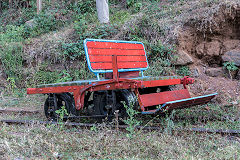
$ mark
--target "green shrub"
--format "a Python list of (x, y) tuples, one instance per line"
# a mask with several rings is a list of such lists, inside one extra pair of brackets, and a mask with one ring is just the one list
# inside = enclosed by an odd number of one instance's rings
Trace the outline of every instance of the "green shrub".
[(43, 13), (42, 13), (38, 15), (34, 18), (34, 23), (32, 27), (25, 25), (25, 31), (24, 29), (25, 35), (25, 37), (34, 37), (44, 33), (49, 33), (47, 32), (53, 31), (57, 29), (62, 26), (63, 26), (64, 22), (63, 23), (60, 19), (56, 19), (53, 13), (47, 13), (49, 14)]
[(40, 64), (40, 66), (35, 73), (33, 73), (34, 75), (32, 79), (33, 79), (33, 82), (31, 83), (38, 84), (43, 84), (54, 83), (59, 79), (61, 78), (59, 72), (55, 71), (50, 71), (48, 68), (48, 64), (46, 63), (42, 63), (44, 64)]
[(73, 79), (68, 71), (64, 70), (59, 74), (59, 78), (60, 77), (57, 81), (56, 79), (56, 83), (62, 82), (66, 82), (74, 80)]
[(4, 28), (0, 28), (0, 46), (2, 43), (2, 45), (7, 43), (14, 42), (20, 42), (24, 40), (23, 38), (24, 28), (23, 26), (16, 26), (12, 25), (8, 25)]
[(66, 61), (66, 59), (75, 60), (80, 57), (80, 56), (84, 54), (84, 52), (83, 43), (79, 43), (81, 42), (77, 43), (62, 43), (61, 46), (62, 51), (63, 55), (63, 57)]
[(87, 25), (87, 21), (83, 18), (82, 17), (79, 21), (75, 21), (74, 24), (74, 28), (77, 34), (81, 35), (81, 34), (85, 33), (88, 27)]
[(178, 75), (187, 76), (188, 76), (192, 73), (191, 72), (188, 66), (183, 66), (178, 69), (176, 71)]
[(1, 60), (4, 70), (4, 71), (8, 77), (14, 78), (17, 81), (15, 82), (19, 82), (19, 79), (20, 81), (22, 77), (23, 61), (23, 49), (21, 44), (17, 43), (6, 44), (1, 50), (0, 48), (0, 56)]
[(94, 12), (96, 9), (96, 5), (94, 4), (96, 4), (95, 0), (85, 0), (83, 1), (79, 1), (76, 3), (77, 4), (73, 6), (73, 9), (77, 12), (75, 13), (81, 14)]

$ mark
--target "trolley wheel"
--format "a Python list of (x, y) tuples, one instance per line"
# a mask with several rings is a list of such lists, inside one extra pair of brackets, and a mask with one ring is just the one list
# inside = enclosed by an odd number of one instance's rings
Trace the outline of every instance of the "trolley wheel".
[(64, 120), (68, 119), (66, 117), (71, 114), (75, 115), (79, 115), (76, 113), (78, 113), (75, 108), (74, 101), (72, 95), (69, 93), (62, 93), (60, 94), (49, 94), (48, 98), (46, 100), (44, 105), (44, 109), (45, 115), (48, 120), (54, 120), (54, 121), (58, 119), (60, 117), (56, 113), (57, 110), (61, 109), (62, 106), (65, 106), (65, 110), (66, 109), (68, 114), (64, 115)]
[[(93, 103), (94, 104), (93, 111), (93, 115), (98, 115), (105, 116), (107, 117), (108, 115), (111, 116), (113, 115), (112, 110), (112, 108), (107, 108), (107, 100), (106, 98), (107, 94), (103, 92), (95, 92), (93, 96), (94, 96)], [(98, 122), (102, 122), (102, 120), (106, 117), (98, 117), (100, 118), (96, 118)]]
[(112, 105), (109, 105), (107, 102), (107, 92), (95, 92), (93, 102), (94, 100), (94, 108), (93, 115), (100, 115), (104, 117), (95, 118), (99, 121), (97, 122), (102, 122), (102, 121), (106, 116), (108, 120), (108, 121), (112, 121), (112, 120), (114, 117), (115, 111), (118, 110), (118, 117), (122, 119), (123, 119), (128, 116), (126, 109), (124, 106), (123, 101), (128, 107), (133, 101), (135, 102), (131, 105), (134, 105), (134, 109), (136, 104), (136, 100), (134, 96), (135, 96), (134, 93), (128, 90), (120, 90), (122, 91), (117, 91), (116, 90), (113, 102), (114, 101)]

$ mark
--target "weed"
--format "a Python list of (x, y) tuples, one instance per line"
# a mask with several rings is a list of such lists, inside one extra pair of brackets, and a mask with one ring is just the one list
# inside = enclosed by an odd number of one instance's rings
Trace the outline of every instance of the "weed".
[(234, 71), (237, 71), (238, 69), (238, 68), (235, 63), (236, 62), (230, 61), (232, 62), (227, 62), (223, 63), (224, 66), (223, 67), (225, 70), (226, 68), (231, 79), (235, 78), (234, 77)]
[(69, 115), (65, 106), (62, 106), (61, 108), (55, 111), (55, 112), (58, 116), (58, 119), (57, 120), (60, 125), (60, 129), (63, 129), (64, 125), (64, 117)]
[(12, 77), (8, 77), (7, 80), (8, 84), (7, 85), (7, 89), (10, 93), (14, 93), (17, 88), (15, 79)]
[(65, 106), (62, 106), (60, 109), (55, 111), (56, 113), (57, 115), (58, 113), (59, 119), (57, 119), (61, 122), (63, 122), (64, 116), (67, 115), (68, 115), (68, 113)]
[(56, 81), (56, 83), (63, 82), (73, 81), (72, 80), (73, 78), (71, 76), (66, 70), (63, 70), (59, 75), (59, 77), (62, 77)]
[(34, 37), (39, 35), (43, 33), (46, 33), (50, 31), (53, 31), (62, 26), (63, 26), (64, 23), (59, 19), (56, 19), (54, 15), (55, 14), (40, 13), (42, 14), (37, 15), (34, 19), (34, 23), (32, 27), (28, 26), (25, 26), (24, 35), (26, 37)]
[(235, 62), (231, 61), (232, 62), (227, 62), (223, 63), (224, 67), (225, 68), (229, 71), (234, 71), (238, 70), (238, 67), (237, 67)]
[(133, 107), (134, 105), (130, 103), (129, 106), (128, 104), (127, 106), (125, 102), (122, 102), (125, 108), (128, 115), (128, 118), (125, 120), (123, 120), (126, 125), (127, 123), (128, 127), (126, 129), (129, 133), (127, 135), (128, 138), (133, 138), (135, 135), (135, 130), (136, 126), (140, 125), (141, 121), (137, 120), (135, 117), (138, 113)]
[(167, 124), (165, 130), (164, 128), (164, 132), (168, 134), (172, 134), (172, 130), (174, 129), (174, 124), (173, 120), (172, 120), (175, 114), (175, 113), (174, 109), (171, 114), (170, 115), (170, 116), (167, 115), (165, 120)]
[(96, 126), (93, 126), (89, 129), (92, 131), (97, 132), (98, 130)]

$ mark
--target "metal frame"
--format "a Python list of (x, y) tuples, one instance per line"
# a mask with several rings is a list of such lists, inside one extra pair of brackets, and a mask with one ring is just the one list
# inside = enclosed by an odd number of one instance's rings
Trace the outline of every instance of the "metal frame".
[[(188, 77), (180, 78), (167, 79), (155, 80), (144, 80), (144, 78), (139, 80), (134, 78), (119, 78), (119, 72), (126, 72), (133, 71), (130, 69), (125, 69), (119, 70), (117, 63), (117, 56), (112, 54), (112, 70), (93, 70), (91, 67), (88, 55), (86, 43), (88, 41), (110, 42), (123, 43), (128, 43), (143, 44), (140, 42), (114, 41), (112, 40), (104, 40), (86, 39), (84, 42), (84, 46), (86, 55), (89, 69), (94, 73), (98, 75), (100, 73), (113, 72), (113, 78), (109, 79), (96, 81), (89, 84), (66, 86), (43, 87), (41, 88), (27, 88), (27, 94), (46, 94), (57, 93), (72, 92), (74, 96), (75, 106), (77, 110), (83, 109), (84, 105), (85, 94), (87, 91), (94, 92), (92, 91), (111, 90), (130, 89), (135, 92), (139, 103), (142, 114), (152, 114), (156, 113), (161, 110), (167, 106), (172, 105), (189, 103), (189, 106), (194, 105), (201, 103), (206, 103), (212, 99), (217, 93), (212, 94), (198, 97), (189, 98), (190, 95), (187, 89), (186, 85), (194, 83), (194, 79)], [(165, 103), (160, 103), (160, 108), (152, 110), (146, 110), (146, 107), (150, 106), (151, 103), (146, 103), (146, 95), (144, 100), (144, 97), (140, 95), (138, 89), (143, 88), (165, 86), (176, 85), (178, 84), (182, 84), (184, 88), (183, 91), (170, 91), (163, 94), (168, 94), (167, 99), (171, 99)], [(162, 92), (158, 93), (153, 93), (158, 96), (154, 97), (150, 94), (150, 96), (155, 102), (159, 100), (158, 99)], [(148, 69), (146, 68), (139, 68), (133, 70), (135, 71), (142, 71)], [(181, 98), (184, 97), (181, 93), (188, 95), (186, 98)], [(164, 97), (160, 97), (161, 98), (165, 99)], [(146, 51), (145, 54), (146, 57)]]

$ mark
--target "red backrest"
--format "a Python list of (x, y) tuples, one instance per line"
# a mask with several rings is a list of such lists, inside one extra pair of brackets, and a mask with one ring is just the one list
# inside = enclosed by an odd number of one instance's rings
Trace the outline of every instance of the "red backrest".
[(101, 73), (112, 72), (112, 57), (113, 55), (117, 55), (117, 59), (118, 69), (119, 72), (136, 71), (146, 70), (148, 66), (144, 45), (140, 42), (126, 41), (102, 40), (94, 39), (87, 39), (84, 41), (84, 45), (86, 56), (86, 57), (88, 64), (90, 70), (95, 73)]

